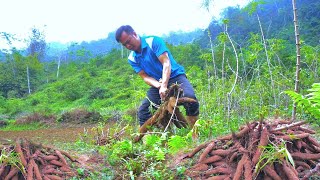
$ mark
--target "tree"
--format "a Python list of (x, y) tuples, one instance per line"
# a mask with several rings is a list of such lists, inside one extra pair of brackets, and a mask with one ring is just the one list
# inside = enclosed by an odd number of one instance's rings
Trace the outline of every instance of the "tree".
[(46, 45), (45, 37), (44, 33), (40, 31), (41, 30), (34, 27), (31, 30), (31, 34), (29, 38), (29, 44), (27, 50), (28, 58), (26, 58), (26, 67), (27, 77), (28, 89), (28, 93), (31, 94), (30, 75), (29, 65), (35, 65), (34, 62), (35, 58), (37, 61), (36, 65), (37, 64), (44, 59), (46, 53), (46, 49), (47, 43)]
[[(300, 56), (301, 58), (300, 51), (300, 38), (298, 22), (297, 16), (298, 17), (297, 13), (296, 0), (292, 0), (292, 4), (293, 8), (294, 19), (293, 19), (295, 31), (296, 43), (296, 65), (295, 82), (295, 86), (294, 91), (297, 93), (299, 93), (299, 82), (300, 64)], [(295, 120), (296, 118), (296, 103), (294, 103), (293, 108), (292, 115), (292, 119)]]

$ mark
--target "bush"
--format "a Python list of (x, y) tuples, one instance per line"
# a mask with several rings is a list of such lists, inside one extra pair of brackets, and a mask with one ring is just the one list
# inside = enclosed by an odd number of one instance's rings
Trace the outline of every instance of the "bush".
[(99, 88), (96, 88), (90, 92), (89, 100), (90, 99), (101, 99), (105, 98), (105, 94), (106, 90), (98, 87)]
[(57, 119), (55, 115), (46, 115), (41, 113), (35, 112), (35, 113), (25, 116), (18, 118), (17, 117), (16, 124), (28, 124), (36, 122), (47, 124), (50, 124), (55, 123), (56, 119)]
[(6, 121), (0, 120), (0, 128), (3, 127), (7, 126), (8, 124), (8, 122)]
[(75, 109), (73, 110), (62, 114), (61, 118), (58, 119), (59, 122), (63, 122), (65, 123), (69, 122), (76, 123), (90, 123), (97, 122), (103, 120), (103, 119), (100, 113), (96, 112), (95, 111), (91, 112), (85, 109)]

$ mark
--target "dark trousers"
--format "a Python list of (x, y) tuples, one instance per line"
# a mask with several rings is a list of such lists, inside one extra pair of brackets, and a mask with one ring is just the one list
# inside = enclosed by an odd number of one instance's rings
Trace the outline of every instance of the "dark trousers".
[[(138, 111), (138, 115), (140, 126), (142, 126), (152, 115), (150, 110), (150, 106), (153, 105), (149, 102), (151, 101), (156, 105), (160, 105), (161, 103), (161, 99), (159, 93), (159, 89), (152, 87), (151, 86), (147, 93), (147, 97), (149, 98), (149, 101), (146, 97), (142, 102), (141, 106), (140, 106)], [(184, 74), (170, 79), (168, 85), (169, 86), (174, 83), (181, 84), (181, 88), (183, 89), (183, 97), (187, 97), (192, 98), (197, 100), (196, 96), (195, 95), (194, 90), (192, 86), (185, 75)], [(195, 116), (199, 115), (199, 105), (198, 101), (195, 103), (184, 103), (183, 106), (185, 107), (187, 116)]]

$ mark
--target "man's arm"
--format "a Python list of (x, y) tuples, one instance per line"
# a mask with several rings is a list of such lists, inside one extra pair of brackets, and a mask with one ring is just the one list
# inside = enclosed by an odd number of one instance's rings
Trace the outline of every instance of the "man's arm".
[(159, 92), (161, 99), (163, 99), (165, 95), (170, 77), (171, 73), (171, 65), (169, 57), (167, 52), (165, 52), (158, 57), (158, 58), (162, 65), (163, 65), (162, 78), (161, 84), (160, 87)]
[(154, 87), (159, 89), (161, 85), (162, 84), (155, 79), (147, 75), (144, 70), (141, 70), (138, 74), (147, 84)]

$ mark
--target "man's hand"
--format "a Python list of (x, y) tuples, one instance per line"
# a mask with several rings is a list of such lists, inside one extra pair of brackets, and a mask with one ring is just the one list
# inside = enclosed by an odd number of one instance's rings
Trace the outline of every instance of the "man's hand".
[(161, 86), (159, 90), (159, 95), (160, 93), (161, 100), (164, 100), (166, 91), (167, 89), (167, 87)]
[(167, 87), (163, 86), (162, 83), (162, 79), (160, 79), (159, 82), (160, 85), (158, 89), (159, 89), (159, 93), (161, 100), (164, 100), (166, 91), (167, 89)]

